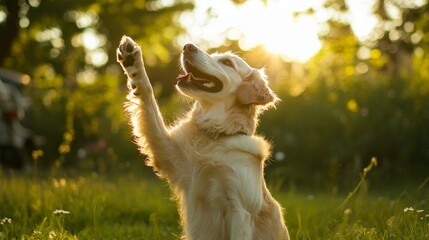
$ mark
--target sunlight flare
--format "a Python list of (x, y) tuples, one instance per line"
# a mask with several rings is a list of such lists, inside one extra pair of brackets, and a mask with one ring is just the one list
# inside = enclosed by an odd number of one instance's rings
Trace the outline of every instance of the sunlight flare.
[(182, 14), (180, 18), (181, 23), (189, 29), (188, 36), (179, 39), (179, 44), (183, 44), (189, 41), (195, 41), (195, 39), (200, 39), (208, 45), (207, 47), (216, 47), (223, 44), (225, 38), (238, 41), (240, 48), (246, 50), (259, 46), (263, 46), (267, 51), (280, 56), (287, 61), (294, 61), (305, 62), (320, 50), (321, 43), (317, 36), (320, 31), (320, 27), (317, 21), (313, 16), (307, 15), (296, 16), (293, 14), (299, 11), (304, 11), (315, 4), (314, 0), (304, 3), (293, 1), (270, 1), (265, 4), (261, 1), (249, 1), (240, 5), (235, 5), (229, 1), (220, 0), (214, 4), (208, 1), (197, 1), (194, 11)]
[(279, 56), (286, 61), (306, 62), (323, 47), (318, 35), (329, 33), (329, 27), (327, 22), (331, 19), (350, 24), (353, 31), (360, 41), (368, 39), (381, 21), (372, 13), (375, 2), (374, 0), (365, 0), (366, 5), (357, 0), (345, 0), (346, 4), (349, 10), (342, 13), (335, 12), (325, 6), (325, 1), (321, 0), (295, 1), (291, 0), (247, 1), (241, 4), (235, 4), (229, 0), (208, 1), (196, 0), (194, 10), (179, 14), (178, 19), (182, 26), (187, 29), (187, 33), (178, 38), (177, 43), (180, 47), (189, 42), (193, 42), (205, 48), (215, 48), (225, 44), (225, 40), (237, 41), (242, 50), (246, 51), (261, 45), (270, 53)]

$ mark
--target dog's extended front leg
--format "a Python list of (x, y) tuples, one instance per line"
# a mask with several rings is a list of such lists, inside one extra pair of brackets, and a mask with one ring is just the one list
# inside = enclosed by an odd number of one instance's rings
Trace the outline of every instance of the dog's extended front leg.
[(140, 46), (133, 41), (130, 37), (124, 36), (121, 40), (120, 44), (117, 50), (117, 60), (124, 70), (128, 78), (127, 83), (129, 90), (128, 101), (126, 105), (126, 109), (130, 115), (133, 132), (137, 139), (137, 143), (143, 153), (149, 155), (149, 165), (152, 165), (162, 175), (168, 174), (169, 170), (174, 164), (171, 158), (175, 147), (170, 138), (168, 130), (165, 125), (154, 96), (151, 84), (145, 70)]

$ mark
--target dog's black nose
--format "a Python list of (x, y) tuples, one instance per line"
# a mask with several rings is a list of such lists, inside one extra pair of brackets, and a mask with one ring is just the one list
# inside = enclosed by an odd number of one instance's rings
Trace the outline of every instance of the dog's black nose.
[(195, 44), (189, 43), (187, 44), (185, 44), (183, 50), (186, 51), (191, 52), (196, 51), (198, 50), (197, 46), (193, 45)]

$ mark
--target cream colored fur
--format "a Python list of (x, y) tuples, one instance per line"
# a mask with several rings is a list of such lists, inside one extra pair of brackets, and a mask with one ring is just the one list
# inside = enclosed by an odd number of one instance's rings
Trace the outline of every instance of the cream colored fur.
[[(223, 87), (220, 92), (212, 93), (196, 89), (176, 87), (182, 94), (195, 99), (193, 109), (173, 126), (167, 127), (164, 122), (155, 99), (151, 85), (145, 71), (140, 47), (129, 37), (124, 36), (117, 51), (118, 59), (128, 78), (129, 93), (126, 107), (137, 143), (142, 153), (148, 156), (148, 164), (153, 167), (159, 176), (167, 180), (178, 203), (183, 229), (183, 239), (194, 240), (288, 240), (289, 236), (282, 215), (282, 208), (271, 195), (265, 184), (263, 172), (266, 160), (270, 154), (270, 144), (262, 137), (254, 134), (258, 120), (258, 115), (275, 103), (278, 99), (268, 86), (263, 73), (251, 67), (236, 55), (229, 53), (210, 55), (193, 45), (192, 64), (207, 73), (215, 76), (222, 81)], [(183, 54), (181, 59), (182, 67), (187, 60)]]

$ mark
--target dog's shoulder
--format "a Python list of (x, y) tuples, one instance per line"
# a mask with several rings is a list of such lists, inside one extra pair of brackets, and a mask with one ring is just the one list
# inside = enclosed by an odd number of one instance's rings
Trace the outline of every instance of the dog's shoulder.
[(264, 137), (256, 135), (250, 135), (252, 136), (244, 135), (238, 135), (229, 137), (223, 139), (224, 145), (227, 149), (238, 151), (249, 154), (254, 156), (262, 161), (266, 160), (269, 156), (271, 152), (271, 145)]

